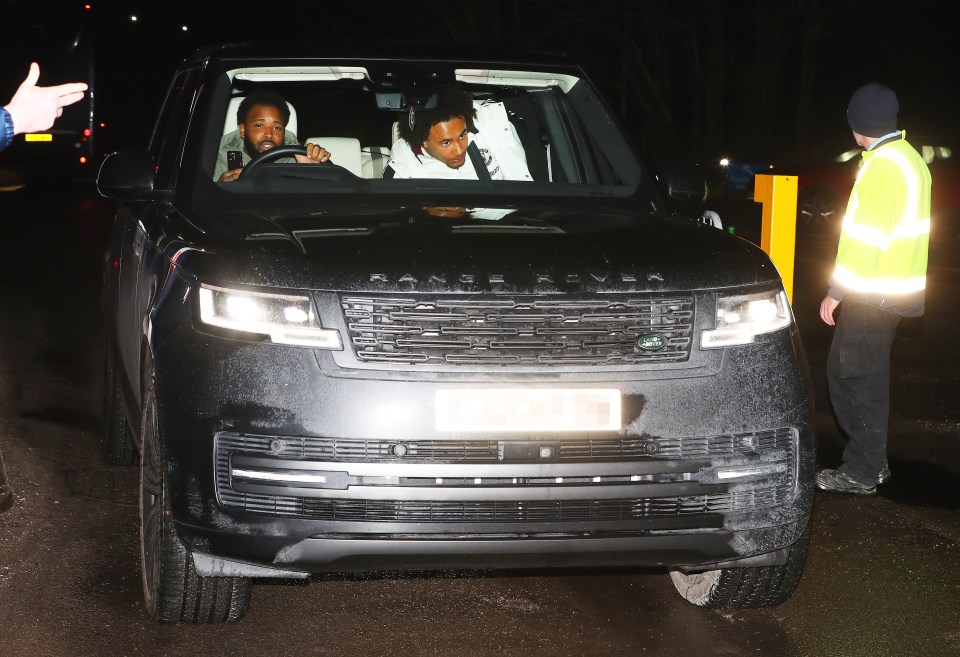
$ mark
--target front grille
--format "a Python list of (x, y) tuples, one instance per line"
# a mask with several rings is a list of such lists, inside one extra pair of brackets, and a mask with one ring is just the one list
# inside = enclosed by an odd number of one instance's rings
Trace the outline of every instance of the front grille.
[[(442, 483), (404, 477), (403, 465), (430, 464), (477, 464), (488, 469), (493, 462), (507, 465), (525, 460), (508, 458), (513, 440), (445, 441), (432, 440), (395, 442), (236, 434), (223, 432), (217, 435), (216, 478), (220, 502), (228, 509), (253, 513), (334, 521), (444, 523), (610, 521), (760, 510), (791, 503), (795, 493), (796, 469), (796, 431), (790, 427), (773, 430), (711, 436), (645, 439), (599, 440), (589, 439), (556, 441), (554, 464), (592, 463), (600, 475), (606, 463), (656, 464), (651, 475), (635, 475), (627, 478), (605, 475), (596, 477), (605, 484), (626, 483), (631, 493), (647, 488), (649, 495), (621, 499), (444, 500), (360, 499), (325, 497), (321, 491), (291, 495), (289, 490), (279, 486), (275, 494), (237, 490), (231, 482), (231, 461), (235, 456), (276, 458), (293, 469), (310, 462), (341, 463), (396, 463), (392, 485), (406, 485), (422, 492)], [(672, 495), (661, 486), (688, 480), (695, 490), (698, 474), (705, 463), (745, 464), (774, 461), (784, 464), (782, 472), (741, 487), (708, 487), (702, 494)], [(503, 480), (494, 476), (475, 483), (503, 491), (579, 487), (589, 499), (591, 484), (577, 477), (557, 477), (556, 483), (535, 479)], [(471, 488), (470, 481), (444, 477), (442, 485)]]
[[(614, 298), (550, 299), (542, 297), (516, 298), (419, 297), (409, 296), (377, 297), (344, 296), (340, 300), (352, 347), (358, 360), (370, 363), (399, 363), (409, 365), (555, 366), (560, 365), (610, 366), (684, 361), (689, 357), (694, 309), (691, 295), (646, 295)], [(641, 349), (640, 342), (650, 346)]]

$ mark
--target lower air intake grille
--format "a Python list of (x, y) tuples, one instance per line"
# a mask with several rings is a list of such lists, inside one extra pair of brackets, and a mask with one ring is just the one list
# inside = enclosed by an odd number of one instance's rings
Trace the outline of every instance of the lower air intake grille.
[[(323, 438), (261, 436), (220, 432), (216, 437), (216, 477), (219, 501), (230, 510), (270, 515), (334, 521), (376, 522), (422, 522), (439, 523), (617, 521), (761, 510), (790, 503), (794, 496), (797, 430), (787, 427), (764, 431), (712, 436), (610, 440), (567, 440), (558, 442), (557, 463), (657, 462), (669, 467), (668, 460), (677, 463), (717, 459), (748, 462), (761, 461), (775, 455), (789, 465), (783, 476), (770, 478), (749, 488), (679, 496), (665, 496), (651, 492), (651, 496), (626, 499), (492, 500), (471, 501), (429, 500), (372, 500), (274, 495), (239, 491), (231, 487), (230, 464), (234, 455), (265, 456), (293, 461), (356, 462), (390, 462), (398, 464), (433, 463), (508, 463), (502, 441), (406, 441), (401, 443)], [(404, 445), (403, 457), (395, 456), (392, 447)]]
[[(329, 438), (252, 435), (221, 432), (217, 437), (219, 453), (238, 451), (253, 453), (267, 452), (284, 458), (350, 462), (470, 463), (502, 461), (502, 440), (429, 440), (387, 441)], [(556, 441), (558, 459), (565, 461), (587, 461), (632, 460), (644, 457), (663, 459), (688, 459), (713, 458), (782, 450), (794, 451), (794, 432), (790, 427), (771, 430), (711, 436), (703, 436), (609, 439), (566, 439)], [(402, 448), (403, 458), (397, 458), (398, 448)], [(538, 442), (551, 443), (548, 438)]]
[(245, 511), (332, 521), (377, 522), (419, 522), (442, 523), (609, 521), (672, 517), (765, 509), (789, 502), (793, 494), (789, 486), (744, 492), (683, 497), (616, 500), (579, 500), (519, 502), (379, 501), (347, 500), (325, 500), (231, 494), (228, 507)]

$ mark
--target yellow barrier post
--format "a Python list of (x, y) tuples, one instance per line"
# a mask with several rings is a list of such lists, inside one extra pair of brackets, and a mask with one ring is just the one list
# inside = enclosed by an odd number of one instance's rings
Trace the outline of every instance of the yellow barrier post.
[(762, 204), (762, 225), (760, 247), (768, 254), (780, 273), (788, 299), (792, 302), (792, 292), (794, 276), (797, 199), (797, 176), (756, 174), (754, 200)]

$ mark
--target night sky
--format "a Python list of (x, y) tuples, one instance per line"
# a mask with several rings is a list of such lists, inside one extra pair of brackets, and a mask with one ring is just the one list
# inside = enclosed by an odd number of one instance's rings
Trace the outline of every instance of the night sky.
[[(448, 49), (465, 42), (561, 52), (582, 63), (622, 116), (633, 139), (651, 154), (660, 155), (676, 150), (707, 159), (721, 152), (753, 159), (786, 160), (838, 152), (853, 144), (845, 122), (845, 106), (855, 86), (875, 79), (896, 88), (901, 100), (901, 124), (909, 132), (960, 137), (957, 110), (960, 93), (953, 70), (960, 61), (954, 43), (958, 32), (945, 4), (927, 0), (610, 0), (594, 3), (570, 0), (487, 0), (343, 3), (330, 1), (273, 3), (205, 1), (91, 0), (89, 13), (96, 37), (98, 109), (113, 130), (102, 141), (113, 149), (134, 146), (146, 139), (166, 86), (180, 60), (199, 46), (226, 42), (301, 39), (329, 41), (427, 41)], [(812, 74), (810, 86), (803, 93), (801, 78), (804, 51)], [(23, 60), (24, 72), (30, 54), (6, 52), (7, 63)], [(1, 0), (8, 6), (35, 4), (40, 0)], [(76, 7), (74, 0), (62, 0), (56, 5)]]

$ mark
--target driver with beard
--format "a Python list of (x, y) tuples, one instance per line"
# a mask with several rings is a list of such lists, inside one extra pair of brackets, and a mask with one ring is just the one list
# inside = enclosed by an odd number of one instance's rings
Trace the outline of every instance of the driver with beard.
[[(246, 96), (240, 104), (237, 111), (238, 129), (222, 136), (213, 179), (223, 182), (235, 181), (244, 169), (230, 163), (229, 155), (231, 151), (239, 153), (244, 166), (259, 154), (281, 145), (295, 145), (299, 144), (295, 134), (285, 129), (290, 117), (289, 106), (277, 92), (267, 89), (259, 89)], [(327, 150), (315, 144), (309, 143), (305, 145), (308, 154), (294, 156), (296, 162), (304, 164), (318, 164), (328, 161), (331, 155)], [(292, 158), (279, 158), (277, 162), (293, 162)]]

